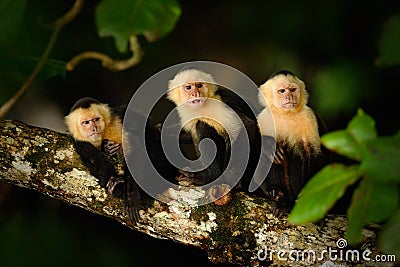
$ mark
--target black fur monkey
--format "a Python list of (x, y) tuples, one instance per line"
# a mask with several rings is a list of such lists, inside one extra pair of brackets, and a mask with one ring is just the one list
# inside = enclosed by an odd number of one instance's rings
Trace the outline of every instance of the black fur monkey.
[[(110, 154), (115, 154), (121, 148), (122, 140), (122, 119), (107, 105), (95, 99), (86, 97), (78, 100), (72, 107), (69, 114), (64, 118), (69, 132), (75, 140), (75, 146), (78, 153), (93, 175), (98, 178), (101, 186), (108, 189), (109, 193), (113, 193), (115, 188), (109, 184), (111, 177), (118, 178), (118, 172), (103, 149), (108, 140), (117, 145), (105, 147), (110, 148)], [(104, 166), (101, 168), (98, 166)]]
[[(276, 152), (270, 172), (267, 178), (261, 186), (261, 188), (264, 193), (277, 199), (277, 212), (288, 211), (291, 209), (300, 191), (309, 178), (313, 175), (321, 168), (324, 161), (320, 140), (321, 129), (316, 116), (311, 108), (307, 106), (308, 96), (304, 82), (289, 71), (285, 70), (281, 70), (273, 74), (264, 84), (260, 86), (259, 97), (260, 104), (265, 107), (268, 105), (274, 119), (275, 125), (275, 137), (277, 144)], [(268, 118), (268, 110), (264, 109), (258, 116), (259, 126), (263, 137), (273, 135), (273, 125)], [(255, 172), (258, 176), (267, 174)]]
[[(217, 151), (214, 159), (208, 167), (201, 171), (193, 172), (189, 172), (181, 171), (182, 174), (181, 179), (194, 185), (202, 186), (218, 178), (224, 171), (228, 164), (232, 147), (229, 137), (235, 142), (240, 134), (248, 134), (250, 143), (250, 156), (242, 185), (246, 189), (255, 167), (258, 161), (259, 151), (260, 134), (258, 129), (256, 117), (246, 102), (230, 90), (218, 86), (211, 75), (202, 71), (195, 69), (185, 69), (176, 74), (174, 78), (169, 81), (169, 90), (166, 97), (176, 104), (183, 129), (186, 133), (189, 133), (194, 144), (197, 155), (200, 156), (199, 145), (201, 140), (205, 138), (210, 138), (216, 146)], [(221, 186), (220, 190), (213, 191), (211, 199), (216, 200), (220, 195), (224, 194), (225, 189)], [(245, 127), (245, 132), (241, 128), (242, 122)], [(227, 108), (225, 105), (229, 106), (231, 109)], [(229, 179), (229, 177), (224, 177), (224, 179)], [(189, 120), (195, 116), (195, 119)], [(207, 154), (208, 150), (203, 153)]]
[[(105, 188), (109, 193), (123, 198), (124, 202), (124, 211), (132, 222), (136, 223), (138, 219), (138, 210), (142, 195), (141, 191), (127, 169), (124, 158), (122, 148), (122, 138), (123, 134), (136, 134), (134, 133), (125, 133), (123, 129), (122, 121), (125, 111), (125, 107), (121, 107), (117, 109), (112, 109), (106, 104), (102, 103), (95, 99), (86, 97), (78, 100), (73, 106), (69, 114), (64, 118), (69, 132), (75, 140), (75, 147), (83, 162), (89, 169), (92, 175), (99, 179), (100, 185)], [(133, 143), (132, 147), (136, 148)]]
[[(125, 145), (127, 160), (133, 162), (132, 166), (142, 178), (147, 178), (146, 168), (154, 167), (165, 179), (171, 181), (176, 177), (178, 173), (177, 169), (170, 164), (162, 151), (160, 131), (149, 118), (137, 112), (133, 111), (129, 112), (130, 120), (126, 127), (122, 125), (123, 120), (126, 112), (127, 106), (121, 106), (113, 108), (95, 99), (86, 97), (78, 100), (73, 106), (69, 114), (65, 118), (66, 124), (71, 135), (74, 137), (76, 150), (81, 157), (83, 162), (89, 169), (92, 175), (98, 178), (101, 186), (114, 195), (122, 197), (124, 201), (124, 211), (132, 222), (138, 222), (138, 216), (139, 205), (143, 197), (147, 196), (137, 184), (131, 175), (127, 167), (122, 147), (122, 140), (123, 136), (128, 140)], [(150, 158), (152, 165), (148, 167), (140, 157), (146, 154), (146, 150)], [(145, 125), (145, 129), (144, 133), (137, 125)], [(141, 140), (145, 140), (145, 148), (142, 144)]]

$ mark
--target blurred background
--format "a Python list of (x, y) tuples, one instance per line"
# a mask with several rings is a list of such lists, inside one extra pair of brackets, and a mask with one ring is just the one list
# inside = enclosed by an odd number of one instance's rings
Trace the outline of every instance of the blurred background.
[[(289, 69), (304, 80), (310, 95), (310, 105), (326, 123), (328, 130), (344, 128), (360, 107), (375, 119), (379, 135), (392, 135), (399, 129), (398, 92), (400, 88), (400, 2), (393, 0), (357, 3), (343, 0), (335, 1), (276, 1), (180, 0), (181, 14), (174, 29), (165, 37), (150, 43), (143, 37), (138, 38), (145, 54), (139, 65), (121, 72), (112, 72), (102, 67), (98, 61), (90, 60), (82, 62), (75, 70), (64, 75), (49, 75), (36, 80), (21, 100), (6, 116), (33, 125), (65, 132), (63, 118), (77, 99), (89, 96), (114, 105), (126, 104), (140, 85), (157, 72), (167, 67), (180, 63), (197, 60), (207, 60), (227, 64), (245, 73), (258, 85), (264, 83), (269, 76), (278, 69)], [(189, 266), (194, 262), (202, 266), (213, 266), (202, 251), (164, 240), (158, 240), (133, 231), (110, 219), (98, 216), (41, 195), (35, 192), (0, 183), (0, 266), (70, 266), (77, 263), (100, 266)], [(69, 9), (75, 1), (26, 0), (20, 31), (11, 36), (2, 36), (0, 47), (0, 105), (7, 101), (18, 89), (35, 66), (11, 60), (6, 56), (12, 55), (41, 57), (52, 33), (42, 25), (59, 17)], [(80, 15), (61, 31), (50, 58), (66, 62), (77, 54), (91, 49), (104, 52), (115, 58), (128, 58), (130, 53), (119, 54), (111, 38), (99, 38), (94, 18), (96, 7), (101, 1), (86, 1)], [(12, 2), (1, 0), (0, 5), (0, 17), (4, 15), (4, 6)], [(164, 101), (165, 113), (172, 105)], [(8, 27), (0, 21), (0, 28)]]

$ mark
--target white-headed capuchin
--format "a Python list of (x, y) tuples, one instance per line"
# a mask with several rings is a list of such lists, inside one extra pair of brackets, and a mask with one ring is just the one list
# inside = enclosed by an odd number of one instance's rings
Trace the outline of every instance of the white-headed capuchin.
[[(307, 103), (309, 95), (305, 88), (305, 83), (288, 70), (280, 70), (272, 75), (264, 84), (260, 86), (259, 97), (259, 101), (262, 106), (269, 107), (275, 122), (275, 138), (277, 143), (277, 147), (272, 166), (267, 178), (261, 186), (262, 191), (267, 195), (274, 197), (277, 201), (276, 212), (283, 212), (288, 211), (292, 208), (297, 197), (302, 188), (309, 178), (317, 172), (322, 167), (323, 161), (323, 155), (321, 150), (320, 135), (320, 127), (316, 116), (311, 108), (307, 106)], [(262, 136), (267, 136), (274, 135), (273, 126), (268, 118), (269, 111), (267, 107), (258, 116), (258, 121)], [(256, 175), (267, 175), (261, 174), (256, 172)], [(262, 177), (255, 177), (259, 179)]]
[[(117, 170), (109, 160), (108, 155), (104, 153), (104, 148), (108, 148), (107, 144), (107, 140), (116, 144), (115, 149), (112, 149), (112, 155), (121, 148), (122, 140), (122, 122), (121, 117), (117, 114), (106, 104), (100, 102), (95, 99), (86, 97), (78, 100), (72, 107), (69, 114), (64, 118), (69, 132), (75, 140), (75, 146), (77, 151), (81, 156), (83, 161), (94, 175), (98, 178), (102, 187), (106, 188), (110, 178), (117, 178), (118, 175)], [(109, 188), (109, 193), (113, 193), (113, 188)], [(105, 168), (98, 168), (103, 165)]]
[[(159, 152), (161, 148), (159, 132), (149, 119), (148, 121), (145, 116), (137, 113), (130, 113), (133, 122), (129, 124), (129, 129), (124, 129), (122, 123), (126, 109), (126, 105), (113, 109), (106, 104), (102, 103), (95, 99), (91, 98), (81, 98), (74, 104), (65, 120), (69, 132), (75, 140), (75, 147), (83, 162), (89, 169), (92, 175), (99, 179), (100, 185), (110, 193), (117, 196), (122, 196), (124, 203), (124, 208), (125, 212), (131, 221), (136, 223), (138, 219), (138, 212), (139, 206), (143, 193), (130, 174), (125, 162), (122, 149), (122, 136), (128, 137), (129, 160), (133, 160), (135, 169), (144, 171), (139, 172), (144, 178), (146, 174), (141, 159), (135, 156), (135, 152), (139, 150), (148, 149), (152, 161), (157, 165), (156, 168), (162, 172), (167, 173), (171, 171), (171, 166), (165, 164), (166, 161)], [(145, 148), (141, 147), (138, 139), (143, 137), (142, 130), (135, 127), (135, 123), (139, 120), (145, 121), (146, 125), (145, 136), (146, 140), (150, 140), (149, 147)]]
[[(233, 92), (228, 89), (218, 86), (211, 75), (197, 69), (185, 69), (176, 74), (174, 78), (169, 81), (169, 90), (166, 97), (176, 104), (183, 131), (190, 134), (198, 157), (203, 157), (207, 159), (213, 159), (209, 165), (202, 170), (191, 172), (181, 171), (180, 181), (188, 182), (193, 185), (202, 186), (215, 180), (223, 174), (227, 167), (231, 156), (232, 145), (237, 141), (240, 135), (247, 135), (249, 139), (250, 149), (249, 159), (244, 157), (241, 161), (247, 164), (240, 186), (246, 189), (252, 176), (258, 160), (260, 147), (260, 134), (257, 123), (256, 117), (246, 102)], [(205, 149), (202, 156), (199, 148), (200, 142), (204, 139), (211, 139), (216, 148), (216, 154), (214, 158), (210, 151)], [(222, 178), (221, 182), (231, 186), (232, 177), (235, 176), (235, 171), (231, 167)], [(210, 198), (215, 200), (225, 193), (222, 185), (219, 190), (210, 190), (216, 195)]]

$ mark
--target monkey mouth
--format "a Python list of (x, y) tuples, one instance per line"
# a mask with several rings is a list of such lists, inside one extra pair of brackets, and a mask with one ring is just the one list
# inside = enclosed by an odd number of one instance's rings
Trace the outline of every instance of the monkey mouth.
[(101, 132), (97, 132), (93, 133), (87, 136), (88, 138), (95, 139), (100, 138), (102, 134)]
[(185, 104), (193, 108), (197, 108), (201, 107), (204, 103), (206, 99), (204, 98), (193, 98), (184, 102), (186, 103)]
[(297, 105), (297, 103), (295, 102), (287, 102), (283, 104), (282, 103), (282, 107), (286, 109), (292, 109), (296, 107)]

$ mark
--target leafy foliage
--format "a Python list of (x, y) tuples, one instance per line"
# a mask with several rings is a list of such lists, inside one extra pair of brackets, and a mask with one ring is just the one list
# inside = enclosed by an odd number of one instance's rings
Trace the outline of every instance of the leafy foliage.
[[(35, 57), (0, 57), (0, 70), (9, 70), (11, 69), (18, 72), (28, 74), (33, 70), (40, 59)], [(47, 79), (57, 75), (65, 76), (66, 72), (65, 66), (65, 62), (52, 59), (46, 60), (46, 62), (38, 77), (40, 79)]]
[[(53, 9), (59, 6), (59, 10), (55, 11), (46, 6), (50, 3), (41, 3), (31, 4), (25, 0), (0, 0), (0, 76), (2, 76), (0, 87), (4, 88), (0, 94), (0, 104), (16, 92), (18, 88), (31, 74), (49, 42), (52, 29), (44, 25), (54, 20), (71, 6), (53, 5)], [(180, 5), (177, 0), (166, 0), (162, 1), (154, 0), (102, 0), (97, 5), (95, 16), (97, 27), (97, 35), (101, 37), (112, 36), (119, 52), (123, 53), (127, 51), (129, 39), (132, 35), (144, 35), (148, 41), (153, 41), (166, 35), (173, 29), (181, 13)], [(64, 76), (66, 72), (66, 62), (60, 59), (50, 58), (45, 64), (36, 80), (47, 79), (57, 75)], [(86, 30), (95, 24), (84, 20), (77, 20)], [(71, 60), (75, 55), (69, 45), (65, 50), (66, 57)], [(52, 11), (51, 18), (43, 18), (49, 9)], [(116, 50), (107, 47), (105, 53), (112, 53)], [(102, 43), (101, 39), (95, 42)], [(84, 47), (83, 42), (79, 47)], [(61, 44), (56, 42), (55, 46)]]
[(166, 0), (162, 1), (156, 0), (103, 0), (98, 6), (96, 12), (96, 20), (99, 36), (112, 36), (115, 40), (115, 44), (117, 48), (121, 53), (127, 51), (130, 36), (135, 35), (144, 34), (149, 41), (155, 40), (166, 35), (174, 28), (176, 22), (180, 15), (179, 3), (175, 0)]
[(384, 229), (380, 241), (381, 247), (385, 248), (392, 253), (400, 254), (399, 244), (400, 234), (389, 235), (393, 230), (393, 224), (400, 225), (400, 217), (396, 211), (399, 207), (400, 167), (398, 163), (400, 158), (400, 132), (392, 136), (378, 137), (374, 120), (360, 109), (357, 114), (349, 123), (346, 129), (328, 133), (321, 138), (323, 145), (334, 152), (360, 163), (348, 166), (338, 163), (333, 163), (325, 167), (312, 178), (301, 191), (298, 200), (289, 217), (289, 222), (301, 224), (321, 219), (330, 209), (338, 199), (342, 197), (348, 186), (360, 179), (360, 183), (353, 193), (352, 200), (347, 212), (348, 222), (347, 238), (353, 245), (362, 241), (361, 231), (367, 223), (383, 223), (390, 220), (388, 224)]
[(368, 144), (367, 148), (370, 153), (366, 153), (360, 167), (366, 175), (372, 179), (377, 182), (386, 183), (394, 183), (399, 182), (400, 170), (399, 160), (400, 158), (400, 132), (393, 136), (384, 137), (377, 139), (373, 140)]
[(344, 193), (345, 189), (359, 178), (359, 170), (358, 166), (350, 166), (348, 167), (342, 164), (336, 164), (336, 163), (327, 166), (318, 173), (303, 189), (299, 197), (299, 202), (294, 208), (289, 219), (292, 223), (303, 224), (312, 221), (316, 221), (322, 218), (325, 214)]
[(362, 241), (362, 237), (361, 232), (364, 226), (369, 222), (378, 223), (384, 222), (386, 220), (392, 215), (397, 207), (398, 201), (398, 188), (390, 184), (387, 184), (376, 182), (366, 176), (361, 182), (359, 186), (355, 191), (353, 195), (352, 202), (348, 210), (348, 223), (347, 238), (353, 243), (357, 243)]

